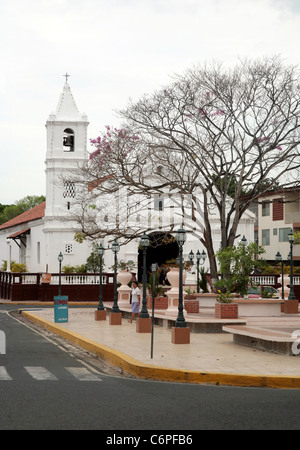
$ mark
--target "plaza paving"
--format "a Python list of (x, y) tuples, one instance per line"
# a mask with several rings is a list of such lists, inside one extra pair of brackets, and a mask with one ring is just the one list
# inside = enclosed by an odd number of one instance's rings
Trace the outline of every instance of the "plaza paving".
[[(94, 316), (96, 308), (80, 307), (74, 308), (68, 307), (68, 323), (54, 324), (54, 308), (37, 309), (27, 312), (26, 316), (49, 328), (53, 331), (82, 346), (126, 372), (146, 378), (154, 378), (169, 381), (211, 382), (219, 384), (227, 384), (300, 388), (300, 357), (275, 353), (235, 344), (231, 333), (208, 333), (190, 332), (190, 344), (171, 344), (171, 330), (167, 324), (169, 318), (162, 312), (155, 312), (155, 318), (160, 317), (163, 326), (155, 325), (153, 336), (153, 358), (151, 358), (151, 333), (137, 333), (135, 322), (129, 324), (130, 308), (122, 307), (123, 316), (121, 325), (110, 325), (108, 317), (112, 304), (106, 305), (108, 313), (106, 321), (95, 321)], [(259, 330), (269, 335), (276, 335), (278, 339), (290, 337), (293, 332), (300, 329), (300, 314), (286, 315), (282, 313), (281, 317), (268, 317), (238, 318), (250, 328)], [(205, 308), (197, 314), (186, 315), (187, 323), (215, 323), (214, 315), (212, 310)]]

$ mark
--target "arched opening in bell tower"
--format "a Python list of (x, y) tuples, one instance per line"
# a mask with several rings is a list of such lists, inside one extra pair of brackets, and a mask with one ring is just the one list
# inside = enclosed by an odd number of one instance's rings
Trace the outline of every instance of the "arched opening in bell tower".
[(66, 128), (63, 133), (63, 150), (66, 152), (70, 152), (74, 151), (74, 132), (72, 129), (68, 128)]

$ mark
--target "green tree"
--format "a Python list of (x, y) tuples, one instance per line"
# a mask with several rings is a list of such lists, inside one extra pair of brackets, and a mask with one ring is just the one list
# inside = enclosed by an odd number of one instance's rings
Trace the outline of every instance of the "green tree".
[(246, 246), (240, 243), (238, 244), (240, 245), (224, 248), (218, 251), (216, 255), (219, 265), (222, 278), (215, 283), (215, 287), (223, 292), (231, 293), (236, 292), (242, 295), (246, 295), (248, 291), (248, 287), (251, 283), (250, 275), (255, 268), (259, 268), (263, 266), (265, 262), (257, 257), (265, 252), (263, 247), (253, 243)]
[(0, 225), (8, 221), (30, 209), (45, 201), (45, 196), (39, 196), (33, 195), (35, 196), (27, 196), (15, 202), (15, 204), (9, 205), (0, 205)]

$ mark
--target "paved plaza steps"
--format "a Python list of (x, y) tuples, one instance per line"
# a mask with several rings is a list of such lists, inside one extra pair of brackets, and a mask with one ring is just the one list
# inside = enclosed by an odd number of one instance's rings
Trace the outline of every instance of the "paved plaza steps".
[[(288, 315), (282, 313), (280, 317), (241, 317), (238, 319), (215, 319), (213, 308), (201, 308), (198, 314), (188, 314), (185, 318), (191, 333), (228, 333), (232, 334), (234, 343), (240, 345), (246, 346), (265, 351), (292, 356), (296, 356), (300, 355), (300, 314), (294, 314)], [(160, 312), (155, 314), (154, 324), (169, 328), (173, 327), (177, 316), (171, 317)], [(122, 309), (123, 316), (130, 316), (130, 309)], [(151, 316), (151, 309), (149, 313)], [(297, 353), (295, 355), (295, 348)]]
[[(222, 327), (225, 325), (236, 325), (234, 324), (245, 325), (247, 323), (245, 319), (217, 319), (215, 318), (211, 308), (202, 308), (199, 314), (189, 314), (185, 315), (185, 318), (187, 325), (192, 333), (223, 333)], [(166, 328), (171, 328), (175, 326), (175, 322), (177, 318), (177, 313), (170, 315), (160, 310), (155, 312), (154, 317), (154, 324)], [(131, 309), (127, 307), (120, 306), (121, 311), (124, 318), (131, 318)], [(105, 305), (107, 312), (110, 313), (112, 309), (112, 305)], [(152, 313), (151, 309), (147, 309), (151, 318)]]
[(299, 322), (298, 325), (298, 331), (295, 327), (278, 328), (271, 325), (262, 327), (256, 326), (243, 326), (235, 325), (223, 327), (223, 331), (233, 334), (233, 341), (235, 344), (242, 345), (266, 351), (294, 356), (299, 356), (300, 352), (300, 335)]

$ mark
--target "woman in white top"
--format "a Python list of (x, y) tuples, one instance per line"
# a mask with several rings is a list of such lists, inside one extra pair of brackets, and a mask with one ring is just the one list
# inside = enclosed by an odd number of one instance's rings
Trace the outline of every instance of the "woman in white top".
[(129, 321), (131, 324), (135, 315), (139, 316), (140, 297), (140, 290), (136, 281), (133, 281), (132, 284), (132, 315), (130, 320)]

